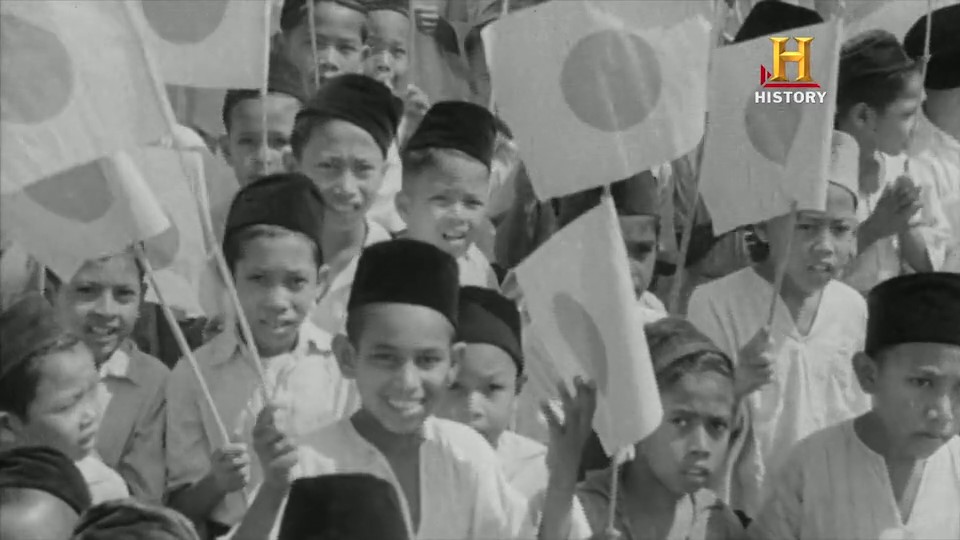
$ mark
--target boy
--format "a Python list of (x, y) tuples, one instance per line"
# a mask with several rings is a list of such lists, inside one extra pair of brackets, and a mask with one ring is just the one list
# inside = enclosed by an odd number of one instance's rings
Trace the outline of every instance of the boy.
[[(933, 12), (930, 36), (930, 58), (926, 70), (925, 90), (926, 96), (910, 147), (911, 170), (934, 188), (935, 198), (950, 222), (954, 240), (948, 248), (944, 271), (960, 272), (960, 71), (956, 67), (960, 62), (960, 41), (956, 38), (960, 30), (960, 4), (937, 9)], [(924, 56), (927, 40), (927, 16), (922, 16), (915, 22), (904, 38), (904, 48), (913, 59)]]
[(84, 477), (94, 502), (130, 496), (127, 488), (119, 474), (105, 465), (96, 455), (97, 437), (101, 419), (101, 408), (98, 400), (100, 380), (90, 350), (58, 321), (54, 310), (40, 294), (32, 293), (25, 296), (0, 315), (0, 405), (0, 450), (25, 446), (48, 446), (63, 453), (74, 462)]
[(169, 370), (160, 360), (139, 350), (131, 337), (147, 291), (143, 271), (133, 251), (128, 250), (119, 254), (85, 262), (68, 282), (61, 284), (55, 279), (48, 280), (54, 296), (54, 305), (61, 319), (89, 348), (102, 381), (100, 403), (103, 416), (97, 438), (96, 450), (101, 459), (125, 479), (132, 496), (158, 505), (163, 500), (166, 472), (163, 453), (163, 445), (166, 417), (165, 392)]
[[(463, 345), (454, 344), (457, 327), (459, 283), (456, 262), (450, 255), (427, 243), (404, 239), (380, 243), (363, 251), (350, 299), (346, 334), (335, 338), (336, 353), (345, 375), (355, 380), (361, 396), (362, 408), (349, 419), (344, 419), (315, 433), (297, 450), (272, 427), (273, 419), (266, 413), (259, 419), (258, 456), (274, 474), (258, 493), (235, 538), (266, 538), (274, 529), (286, 501), (290, 479), (338, 473), (368, 473), (390, 481), (399, 496), (410, 539), (531, 538), (532, 526), (526, 505), (502, 475), (494, 450), (471, 428), (431, 416), (454, 376), (455, 367), (462, 355)], [(593, 414), (593, 390), (581, 384), (576, 399), (567, 400), (568, 424), (558, 429), (550, 488), (542, 538), (565, 538), (573, 492), (572, 471)]]
[(330, 80), (298, 115), (291, 140), (296, 169), (311, 179), (318, 188), (324, 204), (324, 224), (320, 238), (321, 246), (332, 276), (330, 288), (313, 312), (312, 319), (316, 325), (332, 333), (341, 332), (346, 314), (346, 304), (360, 252), (364, 247), (389, 239), (390, 235), (384, 228), (368, 219), (367, 214), (382, 184), (388, 150), (395, 139), (403, 103), (383, 85), (365, 76), (348, 74)]
[(749, 530), (752, 537), (769, 539), (832, 538), (960, 538), (960, 383), (960, 274), (932, 273), (898, 277), (881, 284), (868, 294), (869, 315), (865, 348), (855, 358), (857, 377), (864, 390), (873, 397), (873, 408), (864, 415), (817, 432), (796, 446), (776, 478), (773, 495)]
[[(298, 70), (305, 95), (312, 96), (331, 79), (343, 74), (358, 74), (363, 72), (363, 62), (368, 52), (366, 45), (368, 31), (366, 19), (366, 9), (360, 0), (286, 0), (283, 6), (280, 19), (281, 38), (280, 43), (280, 54)], [(311, 26), (308, 18), (309, 10), (308, 1), (313, 2), (316, 57), (310, 34)]]
[[(299, 81), (290, 81), (290, 74), (284, 72), (284, 65), (273, 57), (271, 63), (267, 96), (261, 96), (259, 90), (249, 89), (228, 90), (223, 101), (222, 118), (226, 133), (222, 138), (220, 146), (227, 162), (234, 171), (241, 188), (264, 176), (284, 172), (289, 165), (290, 137), (296, 116), (302, 105), (301, 93), (297, 88)], [(266, 154), (262, 151), (266, 137)], [(264, 113), (266, 118), (266, 129), (264, 132)]]
[[(788, 214), (759, 225), (758, 232), (771, 249), (765, 261), (694, 289), (687, 317), (731, 358), (736, 366), (737, 397), (746, 399), (745, 439), (735, 441), (731, 457), (736, 462), (728, 495), (720, 495), (736, 509), (753, 516), (767, 488), (766, 475), (777, 471), (788, 448), (814, 431), (858, 415), (869, 409), (870, 399), (856, 387), (850, 359), (862, 345), (867, 312), (861, 294), (835, 279), (855, 251), (857, 165), (859, 153), (855, 140), (843, 133), (835, 132), (825, 213), (798, 208), (795, 224)], [(778, 268), (785, 268), (781, 292), (774, 300), (773, 285)], [(772, 327), (766, 329), (772, 300), (777, 303)]]
[(81, 473), (70, 459), (60, 452), (50, 447), (20, 447), (0, 452), (0, 537), (12, 540), (39, 540), (49, 538), (68, 538), (81, 513), (91, 505), (91, 497), (86, 482)]
[[(323, 290), (325, 275), (320, 240), (323, 207), (319, 192), (307, 177), (291, 173), (262, 178), (238, 192), (229, 212), (223, 250), (237, 286), (238, 295), (262, 361), (267, 397), (284, 413), (284, 431), (294, 440), (357, 409), (353, 385), (342, 378), (332, 354), (330, 335), (312, 325), (306, 318)], [(189, 364), (183, 360), (173, 369), (168, 385), (167, 451), (169, 504), (193, 519), (199, 528), (219, 532), (238, 522), (244, 511), (240, 490), (257, 486), (263, 475), (258, 466), (251, 464), (244, 443), (249, 443), (256, 414), (265, 406), (261, 381), (236, 327), (231, 326), (194, 353), (231, 440), (223, 441)]]
[(508, 429), (516, 409), (516, 398), (523, 386), (524, 380), (520, 315), (516, 304), (491, 289), (467, 286), (461, 288), (459, 302), (458, 341), (464, 344), (462, 358), (454, 381), (441, 407), (441, 415), (470, 426), (483, 436), (497, 452), (507, 478), (516, 489), (528, 499), (542, 492), (547, 483), (546, 446), (526, 437), (516, 434)]
[(903, 264), (919, 272), (935, 270), (942, 265), (944, 242), (947, 236), (942, 212), (931, 195), (932, 186), (919, 185), (906, 171), (902, 154), (907, 148), (923, 95), (923, 84), (920, 71), (921, 64), (909, 58), (895, 36), (882, 30), (872, 30), (851, 38), (842, 46), (837, 104), (836, 129), (852, 135), (860, 146), (858, 195), (860, 200), (857, 217), (862, 221), (857, 236), (858, 255), (845, 272), (844, 281), (862, 293), (866, 293), (876, 284), (901, 273)]
[(489, 197), (490, 177), (496, 134), (493, 115), (483, 107), (465, 102), (448, 101), (435, 104), (428, 112), (402, 152), (403, 170), (403, 186), (396, 200), (397, 207), (408, 228), (402, 236), (433, 244), (456, 258), (460, 269), (461, 284), (498, 288), (498, 280), (490, 263), (476, 245), (477, 236), (486, 217), (485, 208)]

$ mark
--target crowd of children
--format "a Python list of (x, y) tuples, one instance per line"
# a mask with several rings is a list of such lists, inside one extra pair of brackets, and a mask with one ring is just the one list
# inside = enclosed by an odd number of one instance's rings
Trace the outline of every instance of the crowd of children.
[[(603, 200), (600, 187), (546, 203), (536, 200), (508, 127), (492, 110), (481, 28), (496, 16), (482, 15), (459, 38), (473, 99), (432, 103), (411, 81), (412, 43), (425, 23), (400, 0), (285, 0), (272, 53), (267, 92), (239, 88), (226, 93), (219, 153), (234, 172), (238, 190), (215, 228), (238, 305), (209, 306), (205, 331), (189, 357), (167, 364), (144, 352), (137, 322), (154, 306), (146, 301), (149, 281), (138, 247), (84, 263), (72, 277), (47, 273), (41, 291), (4, 276), (0, 320), (0, 538), (14, 540), (179, 539), (521, 540), (706, 539), (960, 539), (960, 230), (960, 4), (941, 8), (915, 22), (903, 41), (880, 28), (852, 36), (841, 47), (836, 116), (824, 204), (754, 224), (754, 263), (710, 280), (690, 274), (693, 263), (663, 249), (679, 222), (663, 204), (679, 181), (666, 166), (610, 185), (633, 285), (663, 409), (661, 425), (622, 454), (606, 456), (592, 427), (599, 391), (591, 380), (562, 381), (533, 325), (511, 268), (552, 234)], [(824, 21), (817, 11), (773, 0), (757, 2), (732, 41), (744, 41)], [(670, 272), (701, 282), (672, 315), (656, 293)], [(704, 253), (741, 236), (704, 239)], [(426, 25), (439, 34), (451, 25), (441, 18)], [(4, 244), (4, 273), (17, 251)]]

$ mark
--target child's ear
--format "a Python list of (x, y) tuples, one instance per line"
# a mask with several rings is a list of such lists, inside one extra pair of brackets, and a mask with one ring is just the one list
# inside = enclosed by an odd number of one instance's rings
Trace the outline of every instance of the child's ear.
[[(361, 62), (364, 63), (371, 57), (372, 53), (372, 49), (368, 44), (364, 44), (361, 49)], [(363, 69), (361, 66), (361, 70)]]
[(406, 224), (409, 224), (409, 219), (410, 197), (402, 190), (395, 195), (395, 200), (394, 202), (399, 215)]
[(852, 362), (854, 370), (861, 387), (866, 394), (873, 395), (876, 390), (879, 374), (879, 367), (874, 359), (863, 352), (859, 352), (854, 355)]
[(450, 357), (451, 361), (451, 367), (447, 375), (446, 385), (450, 386), (454, 383), (456, 379), (465, 354), (466, 344), (462, 342), (457, 342), (452, 345)]
[(332, 344), (334, 354), (336, 358), (342, 374), (348, 379), (355, 379), (356, 375), (356, 359), (357, 355), (356, 350), (345, 334), (341, 333), (335, 336)]

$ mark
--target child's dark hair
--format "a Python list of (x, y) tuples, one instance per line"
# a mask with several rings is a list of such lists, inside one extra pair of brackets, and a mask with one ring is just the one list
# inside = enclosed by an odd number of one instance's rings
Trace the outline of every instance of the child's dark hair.
[(50, 304), (38, 293), (28, 293), (15, 302), (0, 315), (0, 334), (3, 340), (0, 352), (0, 411), (9, 412), (20, 418), (25, 418), (29, 406), (35, 398), (39, 380), (42, 359), (53, 354), (74, 349), (80, 342), (79, 338), (59, 322)]
[[(44, 280), (46, 285), (45, 290), (48, 300), (53, 301), (53, 296), (63, 285), (61, 278), (48, 267), (44, 269)], [(138, 273), (138, 282), (140, 283), (142, 291), (146, 292), (146, 271), (139, 257), (136, 257), (132, 247), (125, 252), (118, 254), (100, 258), (94, 260), (101, 260), (112, 257), (122, 255), (129, 254), (134, 256), (134, 263)]]
[(444, 148), (430, 147), (428, 148), (418, 149), (409, 151), (405, 150), (401, 152), (402, 174), (402, 186), (409, 187), (414, 179), (419, 177), (424, 171), (441, 167), (442, 165), (441, 160), (445, 157), (462, 157), (467, 159), (476, 160), (461, 150), (450, 148)]
[[(288, 96), (294, 98), (302, 104), (305, 100), (296, 68), (285, 61), (283, 57), (277, 54), (272, 54), (270, 60), (267, 91), (269, 95), (275, 94)], [(248, 100), (255, 100), (261, 98), (260, 89), (231, 89), (226, 92), (221, 112), (223, 124), (228, 134), (231, 130), (233, 109), (239, 104)]]
[(292, 131), (290, 140), (292, 153), (295, 159), (299, 160), (315, 129), (334, 119), (334, 117), (316, 114), (302, 114), (297, 117)]
[(882, 112), (897, 99), (904, 90), (910, 78), (920, 73), (921, 63), (909, 58), (896, 37), (892, 34), (883, 30), (871, 30), (855, 36), (844, 43), (841, 50), (840, 70), (838, 85), (836, 118), (840, 121), (856, 104), (863, 103), (876, 110)]
[(278, 225), (266, 224), (257, 224), (230, 231), (225, 237), (223, 245), (223, 255), (230, 271), (234, 272), (238, 261), (243, 258), (246, 245), (251, 241), (257, 238), (279, 238), (291, 235), (299, 236), (311, 243), (313, 256), (318, 268), (324, 264), (322, 253), (320, 248), (314, 240), (302, 233), (285, 228)]
[(280, 22), (280, 28), (283, 33), (288, 33), (299, 27), (307, 17), (308, 11), (307, 1), (313, 1), (314, 5), (322, 3), (334, 3), (355, 11), (363, 15), (364, 22), (361, 28), (361, 38), (362, 42), (366, 43), (369, 31), (366, 20), (369, 10), (365, 3), (359, 0), (285, 0), (281, 11)]
[(691, 322), (679, 317), (668, 317), (645, 326), (644, 330), (650, 350), (657, 382), (661, 392), (668, 390), (687, 374), (712, 372), (733, 380), (735, 367), (729, 357), (714, 345), (712, 341), (695, 328)]

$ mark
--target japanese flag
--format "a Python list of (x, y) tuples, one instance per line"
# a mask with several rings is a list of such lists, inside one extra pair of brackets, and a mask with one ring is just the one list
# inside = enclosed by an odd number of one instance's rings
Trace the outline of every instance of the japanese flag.
[(70, 2), (59, 0), (4, 0), (0, 5), (0, 137), (4, 145), (0, 157), (0, 193), (9, 194), (37, 181), (127, 148), (156, 141), (167, 132), (172, 115), (162, 84), (144, 47), (129, 7), (125, 2), (103, 1)]
[(0, 200), (0, 223), (7, 234), (40, 262), (65, 281), (71, 279), (85, 261), (118, 253), (137, 242), (158, 236), (172, 225), (152, 192), (136, 160), (124, 151), (115, 155), (82, 165), (35, 183), (21, 191), (4, 195)]
[[(839, 56), (842, 32), (840, 19), (835, 19), (830, 22), (791, 30), (789, 36), (814, 37), (809, 49), (811, 75), (820, 88), (764, 89), (760, 83), (759, 73), (772, 70), (773, 43), (766, 36), (718, 49), (714, 53), (710, 76), (709, 123), (705, 139), (700, 177), (700, 192), (712, 218), (715, 234), (721, 234), (740, 226), (757, 223), (789, 213), (792, 203), (796, 201), (799, 209), (822, 210), (825, 204), (836, 99)], [(757, 95), (770, 96), (773, 91), (791, 96), (815, 94), (813, 103), (757, 103)], [(788, 80), (796, 79), (796, 64), (787, 63)]]
[(701, 139), (704, 126), (712, 5), (709, 0), (671, 1), (564, 1), (551, 2), (512, 14), (484, 29), (484, 42), (490, 42), (492, 83), (498, 110), (511, 125), (538, 198), (546, 200), (622, 179), (670, 160), (691, 150)]
[(133, 0), (136, 12), (143, 22), (147, 41), (157, 58), (163, 78), (169, 84), (208, 88), (259, 88), (265, 83), (268, 43), (274, 0)]
[(518, 266), (515, 273), (532, 321), (532, 330), (544, 345), (558, 374), (568, 383), (577, 375), (584, 375), (596, 382), (600, 393), (594, 426), (608, 455), (645, 438), (660, 424), (662, 408), (643, 328), (645, 322), (636, 306), (625, 247), (612, 201), (605, 197), (603, 203), (563, 228)]

